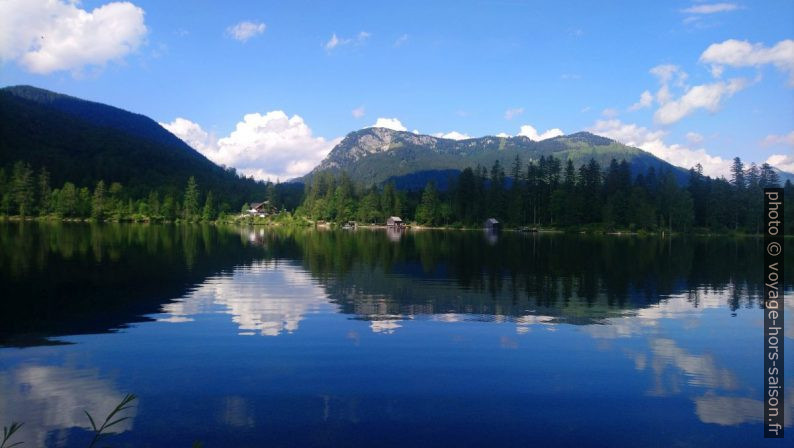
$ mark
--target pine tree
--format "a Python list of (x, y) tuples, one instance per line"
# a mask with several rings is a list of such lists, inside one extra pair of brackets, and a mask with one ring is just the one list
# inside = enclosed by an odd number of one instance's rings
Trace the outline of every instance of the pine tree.
[(43, 166), (38, 177), (38, 206), (40, 215), (44, 216), (50, 213), (52, 208), (50, 202), (52, 190), (50, 184), (50, 174)]
[(761, 166), (760, 183), (762, 188), (773, 187), (780, 187), (780, 181), (779, 176), (772, 166), (767, 163), (763, 163)]
[(199, 198), (199, 193), (198, 186), (194, 177), (192, 175), (188, 180), (184, 195), (183, 206), (183, 218), (188, 221), (194, 220), (198, 216)]
[(215, 206), (213, 200), (213, 196), (211, 190), (207, 194), (202, 214), (202, 219), (206, 221), (213, 221), (216, 216)]
[(12, 198), (18, 214), (23, 217), (30, 215), (33, 211), (34, 199), (34, 187), (33, 172), (29, 164), (20, 161), (13, 166), (11, 184), (11, 188)]
[(106, 198), (105, 185), (104, 181), (100, 180), (97, 184), (94, 191), (92, 199), (92, 209), (91, 214), (93, 218), (100, 221), (104, 220), (106, 212)]
[(165, 196), (165, 197), (161, 206), (161, 213), (164, 219), (173, 221), (177, 216), (177, 207), (176, 202), (173, 195), (169, 194)]
[(106, 213), (112, 214), (115, 219), (120, 219), (124, 216), (123, 197), (122, 198), (123, 191), (123, 186), (118, 182), (112, 182), (109, 189), (108, 198), (105, 205)]
[(737, 189), (742, 190), (746, 187), (745, 174), (744, 169), (744, 165), (739, 157), (734, 157), (731, 169), (731, 182)]
[(421, 201), (417, 209), (415, 218), (418, 223), (426, 225), (435, 225), (440, 223), (440, 213), (438, 195), (434, 182), (431, 181), (427, 183), (422, 195)]

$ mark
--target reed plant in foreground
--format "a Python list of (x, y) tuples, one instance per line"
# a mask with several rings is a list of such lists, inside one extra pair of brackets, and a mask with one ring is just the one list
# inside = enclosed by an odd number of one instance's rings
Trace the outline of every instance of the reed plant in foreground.
[(18, 431), (22, 427), (24, 423), (20, 423), (12, 422), (10, 427), (3, 427), (3, 437), (1, 442), (0, 440), (0, 448), (9, 448), (20, 445), (24, 442), (18, 442), (8, 445), (7, 444), (10, 440), (14, 433)]

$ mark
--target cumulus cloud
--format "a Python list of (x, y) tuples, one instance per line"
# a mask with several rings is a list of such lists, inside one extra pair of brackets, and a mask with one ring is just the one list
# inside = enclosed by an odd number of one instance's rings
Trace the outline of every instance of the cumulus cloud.
[(341, 139), (327, 140), (321, 137), (314, 137), (309, 127), (299, 115), (289, 117), (285, 112), (278, 110), (262, 114), (256, 113), (246, 114), (229, 135), (219, 139), (202, 129), (200, 125), (183, 118), (178, 118), (170, 123), (159, 123), (164, 127), (214, 162), (223, 165), (234, 167), (244, 174), (260, 179), (285, 180), (297, 177), (307, 173), (317, 165)]
[(765, 161), (770, 165), (788, 173), (794, 173), (794, 156), (790, 155), (778, 154), (773, 154)]
[(170, 132), (178, 137), (190, 146), (206, 156), (212, 152), (217, 151), (217, 138), (202, 129), (200, 125), (184, 118), (179, 117), (170, 123), (158, 123)]
[(694, 86), (688, 89), (677, 99), (666, 97), (654, 115), (654, 120), (660, 124), (666, 125), (675, 123), (699, 109), (705, 109), (711, 112), (716, 112), (724, 99), (729, 98), (749, 84), (747, 80), (739, 77), (728, 81), (721, 81), (714, 83)]
[(228, 27), (226, 31), (227, 35), (243, 43), (255, 36), (264, 33), (266, 26), (264, 23), (257, 23), (249, 21), (244, 21)]
[(407, 128), (401, 123), (399, 119), (395, 118), (377, 118), (376, 123), (369, 127), (379, 127), (386, 128), (398, 131), (407, 131)]
[(700, 62), (711, 64), (715, 68), (711, 71), (716, 74), (721, 74), (722, 66), (739, 67), (759, 67), (764, 65), (771, 64), (789, 76), (789, 86), (794, 87), (794, 40), (789, 39), (783, 40), (771, 47), (767, 47), (760, 43), (752, 44), (750, 42), (730, 39), (723, 42), (710, 45), (700, 56)]
[(629, 107), (629, 111), (634, 111), (649, 107), (652, 105), (653, 100), (653, 96), (650, 91), (646, 90), (642, 92), (642, 93), (638, 102)]
[(364, 116), (365, 114), (365, 109), (363, 105), (352, 110), (351, 113), (354, 118), (360, 118)]
[(504, 116), (505, 119), (509, 120), (524, 113), (524, 108), (510, 108), (505, 111)]
[(456, 131), (450, 131), (452, 132), (444, 133), (438, 133), (434, 134), (434, 136), (447, 139), (459, 140), (463, 140), (473, 138), (465, 133), (461, 133)]
[(678, 144), (667, 145), (663, 139), (667, 132), (658, 130), (653, 131), (635, 124), (624, 123), (617, 119), (599, 120), (588, 131), (607, 137), (628, 145), (642, 149), (674, 165), (688, 169), (699, 163), (703, 166), (704, 173), (711, 176), (728, 176), (730, 168), (730, 160), (708, 154), (704, 148), (694, 149)]
[(88, 11), (80, 8), (77, 2), (58, 0), (5, 0), (0, 3), (0, 61), (15, 61), (27, 71), (38, 74), (47, 74), (55, 71), (66, 70), (78, 73), (86, 66), (104, 66), (107, 62), (121, 60), (140, 46), (147, 32), (143, 9), (128, 2), (112, 2)]
[(769, 135), (764, 138), (761, 143), (764, 146), (776, 146), (781, 145), (790, 146), (794, 146), (794, 130), (788, 134), (784, 135)]
[(564, 132), (560, 128), (555, 128), (547, 130), (541, 134), (538, 133), (537, 129), (532, 126), (528, 124), (521, 126), (518, 136), (525, 136), (529, 138), (534, 141), (539, 141), (549, 139), (555, 137), (564, 135)]
[(328, 52), (338, 47), (350, 44), (355, 44), (359, 45), (364, 43), (371, 35), (371, 34), (365, 31), (360, 31), (355, 37), (347, 38), (337, 36), (334, 32), (331, 37), (324, 45), (325, 48)]
[(713, 14), (715, 13), (732, 11), (738, 9), (738, 5), (735, 3), (714, 3), (712, 4), (701, 4), (692, 6), (688, 8), (682, 10), (683, 13), (690, 14)]

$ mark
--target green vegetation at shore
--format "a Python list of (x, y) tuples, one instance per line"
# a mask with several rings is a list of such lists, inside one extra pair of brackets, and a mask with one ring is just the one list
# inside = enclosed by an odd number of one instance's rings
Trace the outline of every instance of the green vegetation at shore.
[[(137, 196), (132, 192), (138, 189), (129, 189), (120, 183), (101, 180), (90, 188), (67, 181), (58, 188), (52, 188), (50, 172), (44, 166), (36, 173), (28, 163), (19, 161), (7, 169), (0, 167), (0, 216), (23, 219), (36, 218), (74, 220), (148, 222), (194, 222), (227, 221), (239, 215), (241, 204), (231, 204), (227, 198), (215, 196), (212, 190), (202, 191), (195, 178), (190, 175), (182, 193), (153, 190), (142, 196)], [(300, 202), (300, 191), (295, 198), (294, 188), (283, 188), (278, 184), (266, 182), (265, 199), (280, 208)]]
[[(352, 221), (383, 224), (388, 216), (397, 216), (421, 226), (464, 228), (481, 228), (485, 220), (491, 217), (497, 218), (507, 227), (518, 228), (523, 227), (596, 232), (628, 231), (633, 232), (761, 233), (763, 188), (779, 186), (778, 174), (768, 165), (745, 167), (740, 158), (734, 159), (730, 180), (705, 176), (699, 165), (689, 170), (686, 186), (681, 185), (673, 171), (658, 172), (653, 166), (635, 176), (627, 162), (613, 160), (604, 170), (595, 159), (576, 170), (571, 160), (565, 162), (553, 157), (544, 157), (526, 164), (517, 156), (507, 174), (498, 161), (488, 170), (480, 166), (463, 170), (447, 191), (439, 191), (433, 182), (428, 182), (423, 192), (398, 191), (392, 183), (381, 187), (360, 188), (346, 174), (317, 173), (307, 187), (304, 202), (295, 212), (312, 220), (341, 223)], [(794, 233), (794, 188), (788, 180), (785, 185), (787, 234)]]
[[(700, 166), (689, 169), (687, 185), (682, 186), (672, 171), (658, 172), (652, 167), (634, 176), (628, 163), (614, 160), (604, 170), (595, 159), (575, 170), (572, 162), (545, 156), (525, 164), (517, 157), (507, 173), (498, 161), (488, 170), (480, 166), (463, 170), (446, 191), (440, 191), (431, 180), (421, 192), (398, 190), (392, 183), (366, 188), (353, 182), (346, 174), (317, 173), (301, 193), (298, 184), (268, 184), (263, 199), (277, 212), (264, 217), (248, 215), (249, 204), (233, 204), (226, 198), (217, 198), (212, 191), (203, 191), (192, 176), (188, 178), (182, 193), (151, 191), (143, 197), (136, 197), (120, 183), (100, 180), (91, 188), (66, 182), (59, 188), (51, 188), (49, 171), (42, 167), (37, 174), (27, 162), (18, 162), (7, 169), (0, 167), (0, 217), (129, 222), (236, 222), (246, 224), (307, 225), (324, 222), (334, 225), (355, 221), (360, 224), (383, 225), (389, 216), (400, 216), (405, 222), (424, 227), (457, 228), (481, 228), (486, 218), (495, 217), (506, 227), (602, 233), (619, 232), (654, 233), (714, 233), (759, 234), (762, 228), (763, 187), (779, 186), (778, 174), (768, 165), (745, 167), (739, 158), (734, 159), (731, 180), (705, 176)], [(788, 180), (784, 185), (786, 201), (786, 234), (794, 234), (794, 186)]]

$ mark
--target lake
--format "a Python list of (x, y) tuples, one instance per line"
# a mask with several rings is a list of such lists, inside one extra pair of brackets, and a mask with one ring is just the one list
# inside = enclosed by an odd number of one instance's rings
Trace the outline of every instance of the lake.
[[(3, 291), (0, 318), (0, 424), (26, 423), (14, 440), (29, 446), (87, 446), (92, 434), (84, 410), (102, 419), (128, 392), (138, 395), (134, 408), (105, 442), (113, 447), (189, 446), (198, 439), (207, 447), (391, 446), (593, 446), (723, 447), (784, 446), (784, 440), (763, 440), (763, 316), (761, 311), (763, 247), (759, 238), (602, 236), (506, 233), (494, 236), (478, 231), (347, 231), (187, 225), (0, 223), (0, 279)], [(786, 383), (794, 386), (792, 301), (788, 301)], [(786, 415), (789, 432), (794, 414), (794, 389), (788, 388)], [(792, 291), (794, 260), (788, 260), (785, 289)]]

